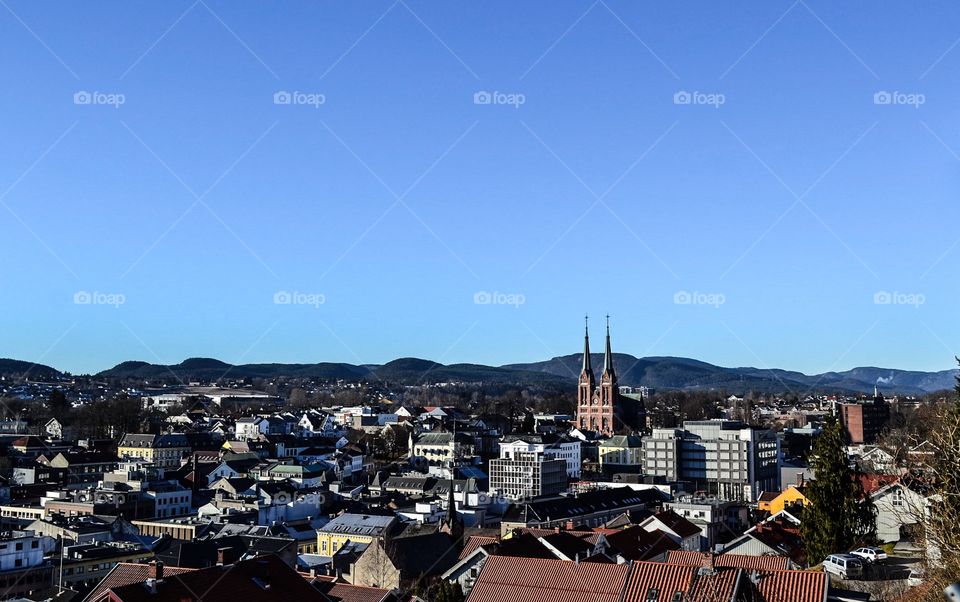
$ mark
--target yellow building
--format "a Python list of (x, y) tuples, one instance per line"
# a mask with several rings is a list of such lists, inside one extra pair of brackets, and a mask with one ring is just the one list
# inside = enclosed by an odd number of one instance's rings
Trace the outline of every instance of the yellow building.
[(640, 437), (632, 436), (617, 435), (600, 442), (598, 446), (598, 459), (600, 466), (609, 465), (616, 467), (640, 467), (643, 463), (643, 445)]
[(348, 542), (369, 544), (376, 540), (382, 540), (389, 536), (396, 523), (396, 518), (392, 516), (382, 516), (362, 514), (353, 514), (345, 513), (333, 519), (317, 531), (317, 554), (324, 556), (331, 556)]
[(185, 435), (181, 433), (171, 433), (158, 435), (129, 433), (125, 436), (118, 446), (117, 454), (122, 459), (139, 459), (163, 468), (177, 468), (181, 466), (181, 459), (184, 454), (193, 451)]
[(803, 484), (791, 485), (774, 497), (768, 501), (761, 499), (757, 509), (775, 514), (795, 504), (801, 504), (805, 506), (810, 504), (809, 500), (805, 497), (803, 491), (805, 487)]

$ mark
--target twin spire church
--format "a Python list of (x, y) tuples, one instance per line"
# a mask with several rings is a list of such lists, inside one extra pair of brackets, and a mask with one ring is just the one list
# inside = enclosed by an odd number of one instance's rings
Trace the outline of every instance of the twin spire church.
[(607, 316), (606, 333), (603, 370), (600, 376), (600, 383), (597, 387), (590, 354), (588, 325), (585, 325), (584, 346), (581, 372), (578, 382), (577, 409), (577, 427), (583, 431), (593, 431), (607, 437), (617, 434), (626, 434), (642, 430), (645, 426), (645, 409), (642, 396), (621, 394), (614, 366), (610, 335), (609, 316)]

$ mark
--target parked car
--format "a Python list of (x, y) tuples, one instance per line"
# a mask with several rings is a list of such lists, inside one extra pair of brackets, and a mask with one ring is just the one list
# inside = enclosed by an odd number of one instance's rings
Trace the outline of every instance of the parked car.
[(863, 576), (864, 572), (864, 561), (858, 557), (851, 554), (832, 554), (825, 559), (823, 563), (824, 571), (838, 576), (842, 579), (855, 579)]
[(881, 563), (887, 559), (887, 554), (881, 549), (874, 547), (861, 547), (849, 553), (852, 555), (861, 558), (871, 563)]

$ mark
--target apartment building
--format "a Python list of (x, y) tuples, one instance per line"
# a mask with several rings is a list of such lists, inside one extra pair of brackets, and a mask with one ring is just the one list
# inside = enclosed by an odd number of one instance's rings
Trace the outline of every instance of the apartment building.
[(748, 426), (738, 421), (726, 420), (685, 421), (681, 429), (654, 429), (651, 435), (643, 438), (644, 460), (644, 474), (664, 477), (667, 481), (687, 481), (697, 490), (705, 492), (725, 500), (756, 501), (762, 491), (776, 491), (780, 490), (779, 443), (775, 431)]

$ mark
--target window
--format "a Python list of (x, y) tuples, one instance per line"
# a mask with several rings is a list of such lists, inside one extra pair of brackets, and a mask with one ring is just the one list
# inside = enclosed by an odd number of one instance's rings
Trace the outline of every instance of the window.
[(894, 490), (892, 495), (892, 499), (891, 503), (893, 507), (904, 507), (906, 504), (904, 493), (900, 487)]
[(647, 593), (646, 600), (649, 602), (655, 602), (658, 598), (659, 590), (656, 588), (650, 588)]

